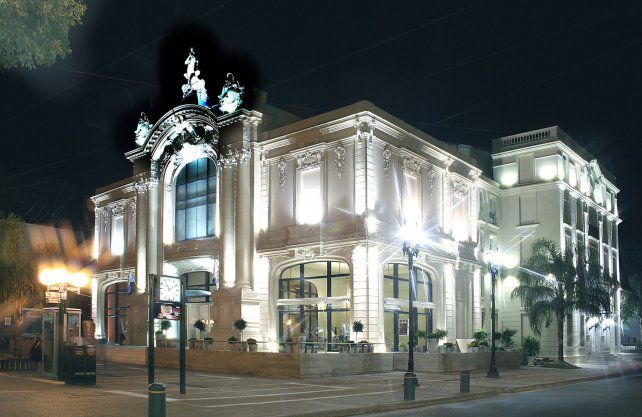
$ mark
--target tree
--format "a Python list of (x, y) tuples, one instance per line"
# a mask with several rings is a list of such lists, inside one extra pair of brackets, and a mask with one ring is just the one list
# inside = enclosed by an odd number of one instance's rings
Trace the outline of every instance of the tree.
[(12, 302), (17, 310), (24, 303), (36, 303), (41, 301), (42, 291), (37, 279), (37, 255), (31, 248), (27, 239), (24, 222), (17, 215), (11, 214), (6, 217), (0, 217), (0, 304)]
[(558, 362), (564, 362), (563, 330), (566, 317), (576, 309), (593, 316), (610, 315), (612, 295), (617, 283), (600, 267), (598, 259), (587, 259), (583, 250), (568, 249), (562, 252), (555, 242), (543, 238), (533, 242), (531, 257), (520, 271), (519, 276), (520, 285), (513, 290), (512, 297), (520, 297), (529, 318), (531, 327), (536, 335), (540, 336), (543, 326), (548, 327), (555, 318), (557, 326)]
[(621, 316), (623, 324), (629, 324), (634, 320), (638, 320), (640, 327), (640, 336), (639, 340), (642, 340), (642, 278), (636, 274), (629, 277), (627, 288), (622, 291)]
[(80, 1), (76, 0), (0, 0), (0, 56), (0, 68), (5, 70), (16, 67), (34, 68), (41, 65), (50, 66), (59, 58), (64, 57), (71, 52), (69, 38), (69, 30), (80, 23), (87, 6)]
[(360, 321), (354, 321), (352, 327), (352, 329), (355, 333), (356, 334), (355, 339), (358, 340), (358, 334), (362, 332), (363, 332), (363, 323)]
[(237, 320), (233, 323), (234, 328), (236, 328), (241, 334), (241, 341), (243, 341), (243, 332), (247, 326), (247, 322), (243, 319), (242, 318)]

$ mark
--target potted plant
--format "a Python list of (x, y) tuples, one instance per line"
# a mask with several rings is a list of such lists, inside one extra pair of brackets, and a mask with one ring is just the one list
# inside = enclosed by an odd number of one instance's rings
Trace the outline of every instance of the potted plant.
[(228, 337), (228, 342), (231, 346), (231, 350), (236, 351), (238, 350), (238, 343), (239, 339), (237, 337), (233, 336), (232, 335), (229, 339)]
[(475, 352), (479, 351), (479, 343), (475, 340), (474, 340), (469, 343), (468, 344), (467, 346), (470, 352)]
[(207, 326), (206, 322), (202, 319), (199, 319), (194, 322), (193, 326), (202, 334), (202, 332), (206, 331)]
[(398, 348), (399, 352), (407, 352), (407, 346), (406, 342), (403, 342), (403, 341), (399, 343)]
[(161, 331), (164, 333), (170, 328), (171, 328), (171, 322), (168, 320), (162, 320), (160, 324)]
[(208, 336), (204, 338), (204, 345), (206, 350), (213, 350), (213, 346), (214, 340), (213, 338)]
[(354, 321), (352, 326), (352, 330), (355, 332), (355, 339), (358, 340), (358, 334), (362, 332), (363, 332), (363, 323), (360, 321)]
[(528, 366), (534, 366), (535, 361), (535, 357), (539, 354), (541, 346), (540, 345), (540, 341), (536, 338), (532, 336), (528, 336), (522, 339), (522, 348), (524, 352), (528, 358)]
[(362, 340), (359, 342), (360, 348), (360, 352), (363, 353), (368, 353), (372, 351), (371, 344), (366, 340)]
[(243, 319), (242, 318), (237, 320), (233, 323), (234, 328), (238, 330), (241, 334), (241, 339), (240, 339), (242, 343), (241, 346), (242, 350), (245, 351), (243, 341), (243, 332), (246, 328), (247, 326), (247, 322)]
[(249, 352), (256, 352), (258, 349), (258, 347), (256, 339), (252, 338), (248, 338), (247, 340), (248, 348)]
[(500, 333), (500, 338), (499, 338), (502, 345), (503, 350), (507, 351), (512, 350), (513, 350), (515, 346), (515, 342), (513, 341), (513, 337), (517, 332), (517, 330), (508, 328), (504, 328)]
[(483, 329), (481, 329), (473, 333), (473, 337), (475, 342), (477, 343), (478, 351), (482, 351), (482, 349), (488, 346), (489, 334), (488, 330)]
[(156, 340), (159, 341), (166, 340), (166, 337), (162, 330), (159, 330), (155, 332)]
[(439, 341), (446, 338), (448, 333), (447, 330), (437, 329), (427, 335), (427, 347), (429, 353), (437, 353)]

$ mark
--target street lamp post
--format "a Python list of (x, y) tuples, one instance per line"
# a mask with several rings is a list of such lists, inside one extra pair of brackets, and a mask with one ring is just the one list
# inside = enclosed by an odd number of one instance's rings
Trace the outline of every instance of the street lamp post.
[(417, 378), (414, 372), (414, 360), (415, 330), (414, 295), (415, 282), (413, 278), (413, 265), (414, 257), (418, 256), (419, 250), (417, 245), (404, 240), (402, 249), (405, 256), (406, 254), (408, 258), (409, 278), (409, 340), (408, 365), (406, 373), (404, 375), (404, 400), (415, 400), (415, 388), (418, 384)]
[(491, 324), (491, 360), (489, 369), (487, 373), (487, 378), (499, 378), (499, 373), (496, 364), (496, 340), (495, 336), (496, 332), (496, 313), (495, 292), (497, 275), (499, 271), (497, 265), (490, 262), (488, 264), (489, 271), (491, 275)]

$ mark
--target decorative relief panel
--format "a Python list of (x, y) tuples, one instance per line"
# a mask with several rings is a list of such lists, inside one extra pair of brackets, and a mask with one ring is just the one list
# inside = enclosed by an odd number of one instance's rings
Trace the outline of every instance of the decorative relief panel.
[(436, 173), (434, 168), (431, 164), (428, 169), (426, 173), (425, 181), (426, 183), (427, 189), (430, 193), (434, 189)]
[(287, 164), (284, 158), (282, 156), (279, 161), (277, 165), (277, 167), (279, 175), (279, 184), (282, 191), (284, 190), (286, 181), (287, 179)]
[(365, 141), (369, 147), (371, 147), (376, 123), (373, 117), (361, 117), (356, 119), (355, 127), (357, 131), (357, 142), (360, 146)]
[(469, 188), (467, 183), (464, 181), (460, 179), (455, 179), (452, 183), (452, 187), (453, 191), (455, 194), (463, 197), (467, 196), (469, 192)]
[(306, 168), (316, 166), (320, 164), (321, 160), (321, 151), (309, 151), (302, 155), (298, 158), (299, 168)]
[(344, 167), (345, 161), (345, 148), (340, 144), (339, 143), (335, 149), (334, 148), (335, 161), (335, 165), (337, 173), (337, 178), (341, 179)]
[(392, 154), (389, 148), (386, 146), (383, 151), (383, 166), (384, 172), (386, 179), (389, 178), (390, 170), (390, 159)]
[(295, 256), (294, 254), (295, 259), (304, 260), (310, 260), (315, 258), (316, 254), (313, 248), (309, 247), (302, 247), (304, 248), (299, 248), (295, 249)]
[(129, 209), (130, 219), (130, 223), (134, 223), (136, 218), (136, 200), (133, 198), (129, 200)]
[(402, 162), (402, 166), (404, 170), (410, 172), (414, 174), (418, 174), (420, 170), (420, 162), (411, 157), (407, 156), (403, 156)]

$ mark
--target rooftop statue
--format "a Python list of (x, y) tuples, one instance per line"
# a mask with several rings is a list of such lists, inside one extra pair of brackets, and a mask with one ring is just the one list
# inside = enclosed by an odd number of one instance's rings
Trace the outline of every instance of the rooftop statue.
[(198, 60), (192, 47), (190, 48), (190, 52), (184, 63), (187, 67), (186, 72), (184, 76), (187, 82), (182, 86), (183, 98), (184, 99), (196, 93), (199, 105), (203, 106), (207, 106), (208, 96), (205, 84), (205, 80), (199, 78), (200, 72), (198, 69)]
[(137, 127), (135, 131), (135, 143), (139, 146), (144, 145), (146, 139), (149, 132), (151, 128), (151, 124), (148, 119), (148, 118), (144, 112), (141, 112)]
[(228, 73), (223, 87), (221, 93), (218, 97), (219, 101), (219, 109), (225, 113), (231, 113), (237, 110), (242, 103), (242, 96), (244, 93), (244, 89), (234, 77), (232, 73)]

